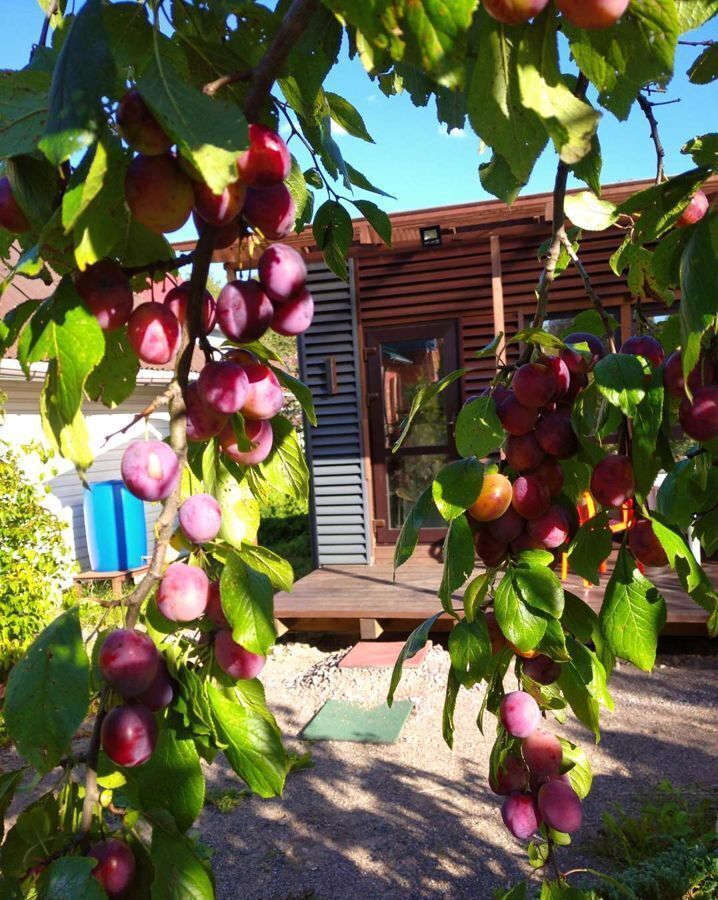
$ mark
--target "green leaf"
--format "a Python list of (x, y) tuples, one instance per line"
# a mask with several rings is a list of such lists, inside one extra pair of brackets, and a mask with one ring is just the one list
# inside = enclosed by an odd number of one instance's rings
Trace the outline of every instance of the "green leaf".
[(607, 587), (600, 615), (601, 629), (611, 649), (617, 657), (631, 662), (639, 669), (650, 671), (654, 666), (658, 636), (666, 621), (666, 602), (656, 588), (640, 573), (628, 551), (623, 547), (620, 552)]
[(602, 159), (600, 143), (597, 134), (592, 138), (591, 150), (585, 157), (573, 166), (572, 170), (574, 175), (586, 183), (595, 196), (600, 197), (602, 189), (601, 181), (602, 163)]
[(512, 170), (510, 163), (501, 155), (494, 153), (490, 161), (479, 165), (479, 175), (482, 186), (486, 191), (504, 202), (507, 206), (511, 206), (521, 192), (527, 181), (517, 179)]
[(550, 9), (533, 20), (524, 33), (518, 51), (518, 76), (523, 106), (534, 111), (538, 115), (552, 140), (561, 159), (569, 166), (583, 160), (592, 150), (592, 141), (601, 115), (589, 104), (575, 95), (563, 79), (560, 72), (557, 38), (558, 20)]
[(511, 572), (514, 589), (518, 595), (521, 602), (536, 610), (540, 610), (555, 618), (560, 618), (563, 611), (564, 601), (564, 595), (560, 580), (551, 569), (547, 568), (548, 561), (533, 561), (528, 553), (522, 553), (518, 564)]
[(403, 525), (394, 550), (394, 572), (412, 556), (419, 539), (419, 533), (425, 520), (435, 508), (432, 491), (434, 485), (430, 485), (422, 493), (413, 506)]
[[(245, 542), (250, 542), (256, 539), (260, 521), (259, 506), (246, 480), (237, 478), (234, 472), (227, 468), (226, 460), (219, 460), (213, 470), (214, 474), (207, 472), (207, 477), (203, 478), (206, 490), (212, 494), (220, 505), (222, 513), (220, 530), (218, 538), (239, 549)], [(217, 450), (211, 441), (207, 447), (206, 455), (217, 461)]]
[(295, 202), (297, 218), (295, 224), (295, 230), (300, 233), (308, 222), (312, 219), (314, 196), (308, 189), (304, 174), (296, 159), (292, 156), (290, 172), (285, 182)]
[(444, 390), (464, 375), (467, 370), (461, 369), (450, 373), (439, 380), (422, 387), (414, 394), (410, 411), (402, 422), (399, 436), (392, 449), (393, 454), (400, 448), (406, 437), (414, 419), (422, 409), (431, 403)]
[(176, 70), (163, 43), (155, 47), (155, 56), (137, 85), (139, 92), (164, 129), (175, 141), (181, 154), (195, 167), (210, 188), (217, 194), (237, 179), (236, 158), (248, 145), (247, 123), (239, 107), (218, 97), (212, 98), (194, 87)]
[(590, 762), (585, 752), (577, 745), (563, 738), (559, 738), (563, 750), (562, 771), (568, 774), (573, 788), (580, 798), (584, 799), (590, 794), (593, 778)]
[(373, 185), (364, 175), (348, 163), (346, 163), (347, 172), (352, 185), (360, 189), (386, 197), (396, 199), (394, 196)]
[[(31, 156), (19, 156), (5, 161), (5, 172), (10, 182), (14, 198), (25, 213), (34, 230), (41, 231), (53, 214), (58, 194), (59, 183), (56, 170), (43, 158)], [(39, 265), (34, 269), (28, 269), (27, 264), (20, 270), (31, 277), (39, 272)], [(27, 258), (31, 251), (27, 248), (22, 256)]]
[(53, 861), (40, 877), (37, 887), (37, 896), (45, 900), (76, 900), (81, 897), (85, 900), (102, 900), (107, 896), (100, 884), (92, 875), (92, 871), (98, 863), (94, 858), (79, 856), (68, 856)]
[(653, 372), (644, 397), (637, 409), (633, 419), (631, 452), (636, 488), (636, 494), (639, 500), (646, 498), (654, 484), (656, 476), (661, 467), (661, 460), (655, 451), (663, 419), (664, 397), (663, 372), (659, 369)]
[(703, 85), (708, 84), (718, 79), (718, 45), (714, 44), (706, 47), (689, 68), (687, 74), (691, 83), (699, 85)]
[(561, 622), (557, 619), (546, 616), (546, 630), (537, 648), (541, 653), (558, 662), (562, 663), (570, 659), (566, 645), (565, 634)]
[[(711, 133), (698, 136), (689, 141), (681, 147), (681, 152), (685, 154), (690, 154), (696, 166), (706, 166), (715, 169), (718, 167), (718, 133)], [(718, 52), (718, 45), (714, 45), (713, 49)]]
[(583, 578), (595, 585), (600, 583), (599, 566), (609, 557), (612, 547), (612, 534), (609, 527), (608, 516), (607, 512), (602, 512), (588, 520), (579, 528), (569, 546), (568, 553), (570, 568)]
[(353, 202), (377, 233), (381, 239), (387, 246), (391, 247), (392, 243), (392, 225), (389, 216), (374, 203), (367, 200), (354, 200)]
[(80, 477), (84, 482), (84, 472), (92, 463), (94, 458), (90, 445), (89, 433), (85, 419), (79, 409), (69, 421), (62, 413), (60, 402), (62, 392), (57, 362), (53, 359), (49, 364), (40, 399), (40, 415), (44, 433), (51, 445), (65, 458), (73, 462)]
[(163, 809), (171, 814), (180, 832), (187, 832), (203, 808), (205, 793), (205, 781), (193, 739), (181, 737), (165, 722), (160, 729), (157, 747), (148, 761), (139, 767), (127, 770), (128, 790), (133, 803), (149, 814)]
[(268, 362), (269, 368), (271, 368), (282, 386), (291, 393), (292, 393), (303, 410), (310, 424), (316, 427), (317, 423), (316, 415), (313, 398), (310, 388), (301, 381), (293, 376), (284, 369)]
[(271, 421), (273, 433), (273, 445), (271, 454), (256, 468), (276, 492), (301, 500), (307, 499), (309, 486), (309, 475), (304, 454), (296, 431), (288, 420), (281, 416), (275, 416)]
[(449, 635), (448, 644), (452, 667), (456, 673), (458, 679), (466, 687), (470, 687), (482, 680), (490, 664), (492, 655), (491, 644), (485, 617), (482, 615), (473, 622), (463, 619), (453, 628)]
[(445, 742), (453, 750), (453, 737), (455, 728), (454, 719), (456, 703), (461, 684), (453, 667), (449, 667), (448, 674), (446, 691), (442, 714), (442, 732)]
[(589, 488), (592, 471), (592, 467), (588, 464), (580, 461), (575, 458), (559, 461), (564, 474), (564, 483), (563, 492), (573, 504), (578, 504), (585, 493)]
[(578, 720), (593, 732), (598, 742), (600, 738), (599, 721), (599, 706), (604, 705), (610, 710), (614, 707), (606, 686), (606, 673), (603, 665), (594, 652), (569, 636), (566, 643), (572, 660), (562, 664), (559, 685), (565, 697)]
[(675, 224), (695, 192), (699, 189), (711, 172), (707, 167), (700, 167), (683, 173), (662, 183), (638, 192), (618, 206), (618, 213), (628, 215), (634, 219), (633, 230), (633, 241), (638, 244), (655, 240)]
[(391, 707), (396, 690), (401, 680), (404, 663), (415, 656), (427, 644), (429, 633), (437, 620), (443, 613), (439, 612), (426, 620), (412, 632), (403, 647), (393, 668), (387, 700), (387, 704)]
[(287, 770), (287, 761), (278, 729), (272, 718), (265, 715), (252, 706), (244, 705), (229, 699), (215, 685), (207, 684), (207, 692), (215, 723), (222, 740), (226, 745), (224, 753), (233, 770), (244, 780), (253, 792), (263, 797), (280, 796), (283, 791)]
[(714, 509), (698, 518), (692, 531), (699, 540), (707, 556), (713, 556), (718, 550), (718, 509)]
[(482, 616), (483, 614), (480, 608), (483, 604), (492, 581), (491, 573), (487, 572), (479, 575), (470, 581), (466, 588), (462, 599), (465, 617), (469, 622), (473, 622), (478, 616)]
[[(550, 349), (559, 350), (563, 350), (566, 346), (563, 340), (557, 336), (546, 331), (542, 328), (527, 328), (518, 332), (513, 336), (508, 343), (528, 343)], [(540, 259), (546, 254), (540, 252), (543, 250), (543, 246), (539, 252)], [(548, 243), (545, 250), (548, 251)]]
[(474, 568), (475, 552), (472, 531), (465, 517), (461, 516), (452, 520), (449, 525), (443, 546), (443, 555), (444, 563), (441, 582), (438, 591), (438, 595), (442, 603), (443, 609), (454, 616), (452, 595), (464, 585)]
[(320, 206), (315, 215), (313, 226), (313, 233), (318, 246), (324, 253), (325, 261), (331, 270), (346, 282), (348, 278), (346, 256), (353, 239), (353, 225), (348, 212), (338, 201), (328, 200)]
[(359, 112), (349, 101), (337, 94), (327, 91), (325, 95), (328, 103), (332, 119), (349, 134), (370, 143), (374, 143)]
[(4, 356), (9, 348), (14, 344), (26, 322), (35, 312), (40, 305), (40, 301), (34, 300), (26, 300), (13, 309), (8, 312), (0, 322), (0, 357)]
[(130, 345), (124, 330), (105, 333), (105, 350), (103, 358), (88, 376), (85, 386), (85, 390), (90, 399), (99, 402), (111, 409), (121, 405), (134, 393), (137, 375), (140, 367), (139, 360)]
[(35, 152), (46, 125), (48, 113), (48, 95), (50, 84), (50, 74), (43, 71), (26, 70), (17, 71), (5, 70), (0, 71), (0, 159)]
[(214, 900), (215, 895), (211, 875), (196, 853), (194, 843), (164, 819), (153, 821), (151, 849), (150, 853), (154, 875), (151, 891), (152, 900)]
[(4, 818), (7, 811), (13, 800), (16, 789), (24, 777), (25, 769), (22, 768), (15, 771), (11, 771), (0, 774), (0, 841), (4, 836)]
[(494, 609), (497, 621), (502, 632), (508, 640), (520, 650), (524, 652), (535, 649), (546, 632), (547, 620), (527, 606), (517, 590), (514, 581), (512, 571), (508, 571), (504, 575), (496, 590), (494, 602)]
[(627, 417), (632, 418), (636, 415), (637, 409), (646, 394), (644, 370), (638, 359), (634, 355), (620, 354), (609, 354), (597, 363), (593, 371), (596, 384), (602, 395), (614, 406), (620, 409)]
[[(491, 18), (482, 6), (476, 12), (474, 29), (472, 33), (474, 62), (467, 85), (467, 109), (470, 122), (474, 130), (502, 161), (489, 164), (502, 170), (505, 174), (482, 171), (482, 183), (489, 179), (492, 193), (517, 195), (520, 187), (527, 183), (536, 162), (547, 143), (546, 132), (538, 116), (523, 104), (519, 89), (518, 62), (519, 45), (528, 26), (506, 28)], [(506, 176), (505, 171), (508, 167), (513, 177), (513, 184)], [(504, 187), (500, 193), (496, 183), (497, 178)]]
[(478, 397), (465, 404), (459, 412), (456, 422), (455, 435), (456, 447), (461, 456), (483, 458), (496, 451), (500, 448), (505, 437), (501, 423), (498, 417), (495, 402), (492, 397)]
[(483, 465), (474, 457), (455, 461), (446, 465), (437, 475), (432, 485), (432, 493), (435, 505), (441, 515), (446, 521), (450, 521), (460, 516), (475, 502), (481, 491), (484, 475)]
[(718, 14), (718, 0), (675, 0), (675, 4), (678, 18), (678, 29), (681, 34), (699, 27), (717, 14)]
[(695, 226), (682, 254), (680, 268), (681, 303), (679, 309), (683, 348), (683, 368), (685, 376), (692, 371), (699, 359), (700, 345), (699, 336), (715, 323), (717, 314), (716, 299), (718, 295), (718, 213), (710, 212)]
[(234, 640), (250, 652), (266, 656), (276, 637), (273, 618), (273, 593), (270, 581), (266, 575), (247, 566), (236, 551), (230, 551), (221, 575), (220, 584), (223, 610), (232, 627), (232, 635)]
[(567, 216), (575, 226), (587, 231), (603, 231), (615, 224), (617, 219), (616, 206), (609, 201), (601, 200), (591, 191), (584, 191), (573, 194), (567, 194), (565, 201), (565, 210)]
[(74, 607), (62, 614), (43, 630), (20, 661), (12, 669), (8, 680), (4, 706), (4, 716), (8, 733), (16, 745), (18, 752), (43, 774), (50, 771), (68, 751), (72, 738), (84, 719), (89, 707), (89, 661), (84, 647), (78, 609)]
[(288, 592), (292, 590), (294, 579), (293, 569), (290, 563), (264, 546), (244, 543), (238, 550), (239, 557), (251, 568), (260, 573), (266, 575), (273, 587), (279, 590)]
[(114, 92), (116, 73), (103, 20), (101, 0), (88, 0), (72, 21), (54, 68), (49, 98), (49, 114), (44, 134), (38, 146), (52, 165), (58, 166), (74, 154), (93, 143), (106, 119), (101, 103), (103, 97), (112, 96)]

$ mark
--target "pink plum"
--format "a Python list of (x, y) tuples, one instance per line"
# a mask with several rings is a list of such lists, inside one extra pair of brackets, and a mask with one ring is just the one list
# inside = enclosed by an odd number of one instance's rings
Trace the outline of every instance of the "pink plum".
[(205, 492), (188, 497), (179, 508), (179, 519), (180, 525), (187, 539), (196, 544), (204, 544), (213, 540), (219, 532), (221, 524), (221, 509), (216, 499)]
[(179, 463), (176, 455), (170, 446), (161, 440), (134, 441), (125, 449), (121, 463), (121, 475), (128, 489), (136, 496), (145, 501), (163, 500), (173, 491), (179, 476)]
[(202, 569), (179, 562), (175, 562), (168, 566), (160, 582), (157, 594), (157, 607), (164, 617), (175, 622), (188, 622), (197, 619), (204, 613), (209, 598), (209, 580)]

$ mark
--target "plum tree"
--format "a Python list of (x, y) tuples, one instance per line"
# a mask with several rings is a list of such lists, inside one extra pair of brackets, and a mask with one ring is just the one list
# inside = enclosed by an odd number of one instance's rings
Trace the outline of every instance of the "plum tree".
[(90, 848), (87, 855), (97, 860), (97, 864), (92, 871), (92, 875), (100, 884), (109, 898), (121, 898), (127, 893), (134, 881), (136, 872), (136, 864), (134, 854), (126, 843), (116, 838), (111, 838), (93, 844)]
[(634, 522), (628, 534), (628, 546), (635, 558), (642, 564), (649, 567), (665, 567), (669, 561), (663, 546), (655, 535), (650, 520), (640, 519)]
[(221, 596), (220, 583), (216, 581), (210, 584), (208, 601), (205, 612), (206, 617), (216, 629), (229, 629), (230, 627), (223, 610), (221, 602)]
[(246, 401), (248, 389), (248, 379), (243, 367), (229, 359), (219, 361), (211, 361), (205, 364), (200, 374), (197, 382), (199, 394), (206, 404), (215, 412), (226, 415), (231, 415), (239, 411)]
[(490, 522), (500, 519), (511, 505), (512, 492), (511, 483), (507, 477), (499, 473), (492, 473), (484, 476), (479, 495), (475, 501), (468, 509), (469, 514), (478, 522)]
[(202, 545), (214, 540), (219, 532), (221, 525), (221, 509), (219, 504), (213, 496), (205, 493), (200, 493), (189, 496), (180, 506), (178, 515), (181, 528), (188, 540), (195, 544)]
[(127, 334), (129, 342), (136, 354), (143, 362), (154, 365), (165, 365), (174, 357), (178, 350), (181, 336), (180, 324), (171, 310), (165, 305), (155, 302), (147, 302), (136, 307), (129, 318), (127, 325)]
[(709, 202), (707, 197), (703, 191), (699, 189), (695, 193), (686, 207), (681, 214), (676, 223), (676, 227), (681, 228), (686, 228), (691, 226), (703, 219), (709, 207)]
[(258, 281), (252, 279), (247, 281), (230, 281), (222, 288), (217, 303), (217, 320), (220, 328), (229, 339), (239, 343), (252, 341), (261, 338), (270, 326), (274, 312), (272, 304)]
[(164, 659), (160, 657), (159, 665), (155, 676), (146, 688), (137, 695), (137, 700), (153, 712), (158, 712), (166, 708), (172, 703), (175, 693), (175, 684), (170, 675)]
[(512, 388), (518, 401), (527, 407), (538, 408), (545, 406), (554, 398), (559, 388), (559, 383), (552, 367), (543, 363), (536, 362), (523, 365), (515, 372), (512, 383)]
[(561, 666), (549, 657), (541, 654), (527, 660), (523, 663), (522, 672), (532, 680), (542, 685), (547, 685), (555, 683), (561, 675)]
[(265, 460), (271, 452), (273, 444), (273, 430), (269, 421), (265, 419), (252, 420), (248, 418), (245, 422), (245, 434), (250, 443), (250, 448), (246, 450), (241, 450), (238, 444), (237, 439), (232, 423), (228, 422), (219, 437), (221, 449), (229, 458), (242, 465), (253, 466)]
[[(165, 295), (162, 302), (172, 311), (181, 326), (185, 325), (187, 314), (187, 306), (190, 287), (189, 282), (182, 282), (169, 290)], [(204, 289), (203, 296), (201, 326), (203, 334), (208, 334), (213, 330), (216, 320), (216, 303), (210, 292)]]
[(289, 190), (282, 182), (269, 187), (255, 188), (250, 187), (247, 191), (242, 216), (250, 225), (259, 230), (267, 240), (279, 240), (287, 236), (291, 232), (296, 216), (296, 207), (295, 202)]
[(306, 284), (307, 272), (306, 265), (300, 253), (286, 244), (271, 244), (262, 254), (258, 263), (258, 277), (264, 291), (270, 299), (279, 303), (285, 302), (294, 298), (302, 292)]
[(147, 689), (156, 676), (160, 661), (160, 657), (155, 645), (148, 634), (132, 629), (117, 629), (109, 634), (104, 641), (98, 656), (98, 665), (102, 676), (109, 685), (126, 699), (138, 696)]
[(162, 441), (150, 440), (148, 441), (134, 441), (125, 449), (121, 462), (121, 472), (124, 483), (133, 494), (143, 500), (151, 502), (165, 499), (174, 490), (179, 478), (179, 461), (173, 449)]
[(543, 781), (559, 774), (563, 759), (563, 751), (560, 741), (553, 733), (541, 728), (537, 729), (523, 739), (521, 745), (523, 758), (532, 777), (539, 781)]
[(512, 487), (512, 504), (515, 511), (525, 519), (537, 519), (547, 513), (551, 504), (551, 498), (548, 487), (534, 475), (526, 475), (517, 478)]
[(665, 356), (665, 352), (660, 342), (655, 338), (650, 335), (639, 335), (628, 338), (622, 345), (620, 349), (620, 353), (640, 356), (647, 360), (653, 368), (657, 368), (663, 361)]
[(513, 393), (509, 393), (507, 397), (498, 404), (497, 411), (498, 416), (505, 431), (510, 435), (521, 436), (531, 432), (535, 427), (538, 420), (538, 409), (525, 406), (518, 401)]
[(185, 392), (186, 416), (186, 428), (187, 440), (194, 443), (207, 441), (221, 432), (227, 421), (227, 415), (218, 412), (207, 404), (202, 397), (197, 382), (191, 382)]
[(208, 223), (220, 227), (226, 226), (236, 219), (243, 207), (246, 194), (246, 185), (239, 179), (228, 185), (221, 193), (215, 193), (204, 182), (196, 181), (192, 182), (194, 194), (194, 209), (199, 216)]
[(535, 17), (547, 6), (549, 0), (483, 0), (483, 5), (489, 15), (501, 23), (511, 25), (520, 25)]
[(282, 336), (293, 337), (298, 336), (306, 332), (312, 323), (314, 312), (314, 303), (312, 295), (305, 289), (296, 298), (281, 303), (273, 302), (273, 314), (271, 322), (271, 329)]
[(157, 593), (157, 607), (164, 617), (174, 622), (189, 622), (199, 618), (204, 612), (207, 605), (209, 594), (209, 580), (203, 569), (180, 562), (175, 562), (168, 566), (160, 581)]
[(150, 156), (140, 154), (133, 159), (128, 168), (125, 178), (125, 198), (134, 218), (151, 231), (161, 233), (176, 231), (188, 220), (194, 205), (194, 195), (191, 181), (179, 165), (175, 157), (170, 154)]
[(276, 415), (281, 409), (284, 401), (281, 385), (277, 377), (269, 367), (261, 363), (249, 363), (244, 366), (248, 381), (247, 397), (241, 411), (245, 419), (269, 419)]
[(262, 670), (267, 659), (260, 655), (250, 652), (234, 641), (230, 630), (219, 630), (215, 638), (215, 656), (218, 666), (230, 677), (238, 680), (256, 678)]
[(635, 486), (633, 468), (631, 460), (628, 456), (618, 454), (606, 457), (596, 464), (591, 476), (590, 487), (591, 492), (598, 502), (607, 507), (619, 507), (634, 496)]
[(540, 815), (545, 823), (559, 832), (571, 834), (579, 830), (582, 820), (582, 807), (581, 800), (571, 786), (558, 779), (553, 779), (541, 786), (538, 792), (538, 807)]
[(149, 109), (138, 90), (132, 88), (120, 100), (117, 108), (116, 117), (118, 129), (121, 135), (134, 151), (147, 156), (155, 156), (166, 154), (172, 146), (172, 140), (167, 134)]
[(544, 461), (546, 454), (537, 439), (535, 432), (530, 432), (521, 436), (509, 435), (506, 440), (504, 450), (508, 462), (517, 472), (526, 472), (537, 468)]
[(537, 728), (541, 719), (540, 709), (534, 698), (524, 691), (517, 690), (506, 694), (501, 701), (499, 708), (499, 716), (501, 721), (508, 733), (517, 738), (526, 738)]
[(151, 757), (156, 747), (158, 736), (158, 726), (154, 715), (148, 707), (140, 704), (113, 707), (106, 715), (101, 726), (101, 745), (104, 752), (117, 765), (130, 768), (142, 765)]
[(9, 178), (6, 175), (0, 178), (0, 226), (10, 232), (16, 234), (27, 232), (30, 228), (30, 223), (26, 215), (18, 203), (13, 193)]
[(586, 29), (600, 29), (607, 28), (615, 24), (627, 10), (630, 0), (557, 0), (557, 5), (561, 13), (573, 24), (579, 28)]
[(713, 385), (696, 388), (691, 399), (685, 396), (681, 403), (679, 411), (679, 420), (683, 429), (688, 436), (699, 442), (711, 441), (718, 437), (718, 386)]
[(520, 840), (526, 840), (532, 837), (540, 826), (541, 820), (536, 800), (531, 793), (513, 793), (507, 797), (502, 806), (501, 811), (502, 821), (513, 836)]
[(497, 767), (495, 773), (489, 773), (489, 785), (491, 790), (498, 795), (505, 796), (518, 792), (524, 792), (529, 786), (529, 772), (525, 762), (521, 757), (512, 753), (508, 753)]
[(104, 331), (115, 331), (126, 324), (132, 312), (134, 300), (130, 282), (120, 266), (113, 260), (105, 259), (89, 266), (75, 278), (75, 288)]
[(249, 148), (240, 155), (237, 163), (240, 176), (243, 182), (250, 187), (264, 187), (273, 185), (287, 178), (291, 167), (291, 156), (285, 143), (279, 135), (268, 127), (255, 123), (249, 125)]

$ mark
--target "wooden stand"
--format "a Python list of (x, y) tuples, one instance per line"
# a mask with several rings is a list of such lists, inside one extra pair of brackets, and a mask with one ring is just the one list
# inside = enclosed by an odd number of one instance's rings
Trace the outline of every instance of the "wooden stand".
[(110, 580), (112, 585), (112, 593), (113, 599), (121, 599), (123, 593), (123, 589), (127, 581), (135, 581), (136, 576), (143, 575), (149, 570), (149, 564), (132, 569), (103, 572), (97, 572), (90, 570), (74, 575), (73, 580), (76, 583), (90, 582)]

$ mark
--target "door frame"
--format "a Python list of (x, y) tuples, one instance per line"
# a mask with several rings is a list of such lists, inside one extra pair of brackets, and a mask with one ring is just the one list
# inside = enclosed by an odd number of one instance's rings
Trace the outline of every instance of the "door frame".
[[(385, 446), (384, 415), (384, 403), (380, 346), (393, 340), (419, 340), (426, 337), (445, 338), (441, 377), (459, 368), (459, 345), (460, 323), (457, 319), (426, 320), (420, 323), (367, 327), (363, 329), (367, 394), (369, 445), (374, 507), (374, 533), (376, 545), (396, 544), (401, 529), (390, 527), (388, 495), (388, 477), (386, 461), (390, 452)], [(443, 445), (435, 446), (403, 447), (399, 452), (404, 455), (421, 455), (446, 452), (450, 459), (457, 458), (454, 430), (460, 402), (460, 387), (458, 381), (450, 385), (442, 392), (447, 408), (447, 426), (448, 448)], [(422, 528), (419, 532), (419, 543), (430, 544), (443, 540), (447, 528)]]

